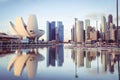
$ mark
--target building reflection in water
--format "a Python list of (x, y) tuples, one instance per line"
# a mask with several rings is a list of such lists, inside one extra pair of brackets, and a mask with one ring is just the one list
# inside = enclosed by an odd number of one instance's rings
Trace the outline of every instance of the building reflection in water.
[(14, 75), (17, 76), (21, 76), (22, 73), (25, 67), (26, 67), (26, 71), (27, 71), (28, 78), (34, 78), (37, 72), (37, 69), (38, 61), (40, 61), (44, 60), (44, 58), (39, 52), (38, 54), (38, 49), (34, 49), (24, 50), (18, 49), (17, 51), (16, 49), (16, 54), (10, 61), (7, 68), (9, 72), (12, 68), (13, 66), (14, 68)]
[(107, 70), (108, 60), (109, 56), (108, 58), (109, 55), (107, 50), (102, 50), (101, 53), (101, 60), (102, 68), (102, 72), (106, 72)]
[(63, 65), (64, 60), (64, 56), (63, 45), (58, 45), (56, 46), (52, 46), (47, 48), (47, 66), (48, 68), (51, 64), (51, 66), (56, 66), (56, 60), (57, 62), (57, 66), (59, 66), (59, 67)]
[(72, 57), (75, 64), (75, 78), (78, 78), (77, 69), (77, 67), (83, 67), (84, 65), (84, 55), (85, 57), (84, 51), (79, 49), (80, 48), (74, 49), (73, 48), (72, 53), (71, 57)]
[[(116, 61), (118, 61), (118, 68), (120, 68), (119, 65), (120, 53), (119, 55), (120, 51), (119, 52), (114, 50), (98, 50), (100, 51), (96, 50), (88, 50), (84, 51), (84, 50), (78, 48), (74, 48), (72, 51), (72, 55), (71, 56), (75, 64), (75, 75), (76, 79), (78, 77), (77, 70), (79, 69), (76, 69), (82, 67), (91, 68), (92, 65), (96, 65), (97, 67), (97, 71), (96, 69), (97, 73), (101, 72), (99, 70), (100, 63), (102, 67), (101, 66), (102, 70), (102, 73), (106, 73), (107, 71), (113, 73), (114, 73), (115, 68), (114, 66), (116, 65)], [(95, 63), (91, 65), (91, 64), (94, 60), (95, 61), (97, 62), (93, 62)], [(118, 69), (119, 74), (120, 76), (120, 69)], [(87, 62), (86, 63), (86, 64), (83, 63)]]

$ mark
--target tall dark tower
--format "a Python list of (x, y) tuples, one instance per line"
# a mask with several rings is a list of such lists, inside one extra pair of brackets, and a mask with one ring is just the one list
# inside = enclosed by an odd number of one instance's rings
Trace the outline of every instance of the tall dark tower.
[(110, 28), (110, 23), (113, 23), (113, 16), (110, 14), (109, 13), (108, 20), (108, 28)]
[(113, 23), (113, 17), (110, 13), (108, 17), (108, 22), (111, 23)]

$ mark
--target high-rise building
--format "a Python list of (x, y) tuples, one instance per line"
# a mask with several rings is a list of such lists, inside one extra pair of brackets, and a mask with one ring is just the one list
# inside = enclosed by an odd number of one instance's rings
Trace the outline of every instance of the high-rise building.
[(50, 32), (50, 22), (48, 20), (46, 23), (47, 33), (46, 31), (47, 35), (47, 39), (46, 37), (47, 41), (51, 40), (51, 39), (50, 35), (51, 37)]
[(90, 21), (91, 20), (87, 19), (85, 21), (85, 40), (88, 40), (89, 38), (89, 33), (88, 26), (90, 26)]
[(51, 24), (51, 32), (52, 40), (55, 40), (55, 32), (56, 28), (55, 30), (56, 25), (55, 27), (55, 21), (52, 21)]
[(75, 36), (76, 34), (76, 42), (81, 43), (83, 42), (83, 30), (84, 32), (83, 27), (83, 21), (81, 21), (77, 20), (76, 23), (75, 32), (76, 30), (75, 34), (76, 32)]
[(112, 14), (109, 14), (108, 19), (108, 28), (110, 28), (110, 23), (113, 23), (113, 18)]
[(107, 30), (107, 24), (105, 16), (102, 16), (101, 25), (101, 36), (102, 40), (105, 40), (105, 34)]
[(107, 25), (105, 16), (102, 16), (101, 26), (102, 32), (103, 33), (105, 33), (107, 30)]
[(48, 20), (47, 23), (47, 41), (50, 41), (55, 40), (55, 29), (56, 31), (55, 26), (55, 21), (51, 22), (51, 24)]
[(97, 41), (97, 36), (98, 38), (97, 31), (90, 31), (90, 40), (95, 41)]
[(113, 23), (113, 18), (112, 14), (109, 14), (108, 19), (108, 23)]
[(115, 33), (114, 24), (112, 23), (110, 23), (110, 40), (116, 41), (115, 40)]
[(59, 22), (58, 20), (57, 25), (56, 27), (56, 22), (54, 21), (51, 22), (47, 21), (47, 41), (53, 41), (54, 40), (58, 42), (64, 42), (64, 26), (60, 20)]
[(64, 42), (64, 27), (61, 21), (58, 21), (57, 24), (58, 31), (57, 29), (58, 33), (58, 41), (60, 42)]
[(71, 40), (74, 41), (75, 41), (74, 38), (75, 37), (74, 34), (74, 28), (75, 30), (74, 25), (71, 30)]

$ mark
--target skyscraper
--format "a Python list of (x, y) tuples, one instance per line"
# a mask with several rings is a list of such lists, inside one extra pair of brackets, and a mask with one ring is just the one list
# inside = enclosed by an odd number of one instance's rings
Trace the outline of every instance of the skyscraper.
[(76, 42), (81, 43), (83, 42), (83, 21), (81, 21), (77, 20), (76, 23), (75, 32), (76, 30), (75, 34), (76, 32)]
[(55, 21), (51, 22), (51, 24), (48, 20), (47, 22), (47, 41), (50, 41), (55, 40)]
[(107, 25), (105, 16), (102, 16), (101, 25), (101, 30), (102, 34), (101, 37), (102, 35), (102, 40), (105, 40), (105, 34), (107, 30)]
[(74, 41), (74, 25), (71, 30), (71, 40)]
[(87, 40), (91, 37), (89, 37), (89, 32), (91, 31), (88, 30), (88, 26), (90, 26), (90, 21), (91, 20), (87, 19), (85, 21), (85, 31), (86, 29), (85, 34), (85, 40)]
[(112, 14), (109, 14), (108, 19), (108, 28), (110, 28), (110, 23), (113, 23), (113, 18)]
[(110, 40), (116, 41), (115, 40), (115, 31), (114, 26), (116, 26), (112, 23), (110, 23), (110, 30), (109, 28), (110, 32)]
[(55, 30), (56, 32), (55, 25), (55, 21), (52, 21), (51, 24), (51, 32), (52, 40), (55, 40)]
[(47, 35), (47, 39), (46, 37), (47, 41), (51, 40), (51, 39), (50, 35), (51, 37), (50, 32), (50, 22), (48, 20), (46, 23), (47, 32), (46, 30)]
[(57, 24), (58, 30), (55, 31), (58, 31), (58, 41), (60, 42), (64, 42), (64, 27), (61, 21), (58, 21)]
[(105, 33), (107, 30), (107, 25), (105, 16), (102, 16), (101, 27), (102, 27), (101, 30), (102, 28), (102, 33)]

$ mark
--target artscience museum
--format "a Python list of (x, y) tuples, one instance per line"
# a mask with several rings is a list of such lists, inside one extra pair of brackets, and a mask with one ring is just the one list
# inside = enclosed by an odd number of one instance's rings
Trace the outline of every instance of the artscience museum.
[(38, 24), (37, 19), (35, 15), (30, 15), (28, 18), (27, 24), (25, 24), (25, 23), (22, 18), (23, 17), (17, 17), (14, 22), (14, 24), (10, 21), (9, 20), (8, 25), (10, 29), (11, 34), (14, 35), (19, 36), (21, 39), (22, 41), (25, 37), (26, 38), (30, 41), (28, 42), (34, 42), (38, 41), (38, 39), (46, 32), (43, 30), (39, 30), (38, 28)]

